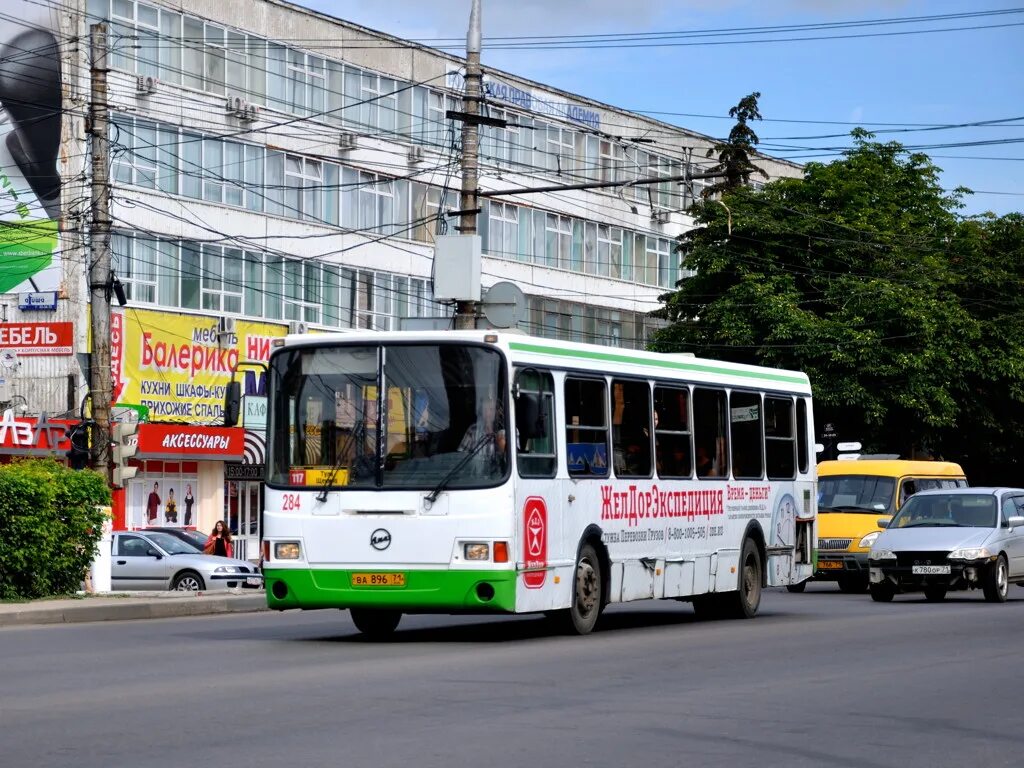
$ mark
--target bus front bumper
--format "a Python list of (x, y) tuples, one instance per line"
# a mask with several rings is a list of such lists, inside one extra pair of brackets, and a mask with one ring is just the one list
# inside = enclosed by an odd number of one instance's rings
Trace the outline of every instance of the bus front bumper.
[(513, 612), (515, 607), (516, 570), (390, 570), (383, 574), (403, 574), (404, 585), (353, 586), (353, 573), (368, 577), (367, 570), (291, 568), (276, 569), (264, 567), (264, 575), (268, 607), (275, 610), (366, 607), (394, 609), (406, 612)]

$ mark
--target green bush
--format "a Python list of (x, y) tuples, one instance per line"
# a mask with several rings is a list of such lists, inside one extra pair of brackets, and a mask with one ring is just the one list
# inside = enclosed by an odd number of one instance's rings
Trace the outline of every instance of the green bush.
[(0, 599), (34, 598), (73, 593), (79, 589), (102, 532), (103, 512), (96, 507), (111, 504), (111, 495), (103, 476), (90, 470), (73, 471), (52, 459), (27, 459), (0, 466)]

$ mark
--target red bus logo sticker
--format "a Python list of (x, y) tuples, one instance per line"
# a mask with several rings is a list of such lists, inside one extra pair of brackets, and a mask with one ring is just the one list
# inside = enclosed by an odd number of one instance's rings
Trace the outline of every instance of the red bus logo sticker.
[(533, 571), (529, 569), (546, 568), (547, 564), (547, 516), (546, 503), (542, 497), (528, 497), (524, 509), (524, 561), (528, 571), (523, 574), (524, 583), (527, 588), (534, 589), (542, 587), (546, 579), (546, 570)]

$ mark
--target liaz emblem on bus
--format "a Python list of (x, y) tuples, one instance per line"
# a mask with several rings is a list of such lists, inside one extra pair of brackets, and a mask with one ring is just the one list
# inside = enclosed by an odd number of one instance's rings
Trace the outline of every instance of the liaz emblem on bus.
[(527, 498), (524, 509), (524, 561), (527, 572), (523, 574), (524, 583), (527, 588), (536, 589), (544, 585), (546, 578), (547, 554), (547, 513), (545, 500), (540, 497), (532, 496)]

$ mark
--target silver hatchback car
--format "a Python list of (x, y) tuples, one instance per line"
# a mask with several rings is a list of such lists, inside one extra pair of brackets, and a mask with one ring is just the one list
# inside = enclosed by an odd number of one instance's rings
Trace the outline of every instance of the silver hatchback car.
[(210, 591), (232, 588), (260, 589), (263, 585), (263, 576), (259, 568), (246, 561), (203, 554), (191, 545), (171, 534), (157, 531), (115, 533), (112, 542), (112, 563), (111, 567), (112, 589), (116, 591), (151, 590)]
[(949, 590), (982, 589), (986, 600), (993, 602), (1005, 602), (1010, 583), (1024, 583), (1024, 488), (966, 488), (922, 491), (910, 498), (892, 519), (878, 521), (883, 530), (875, 540), (868, 557), (871, 596), (877, 602), (890, 602), (898, 592), (923, 591), (928, 600), (941, 601)]

